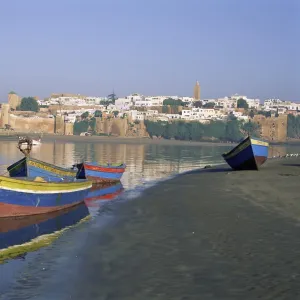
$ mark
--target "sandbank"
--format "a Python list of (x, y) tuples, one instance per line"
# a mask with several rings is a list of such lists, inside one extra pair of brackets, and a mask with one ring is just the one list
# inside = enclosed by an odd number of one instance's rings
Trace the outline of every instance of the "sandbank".
[(299, 233), (300, 215), (299, 181), (300, 177), (300, 159), (274, 159), (267, 162), (260, 171), (245, 171), (235, 172), (224, 166), (204, 170), (192, 171), (161, 183), (146, 190), (144, 194), (130, 201), (120, 201), (105, 210), (118, 219), (102, 231), (92, 230), (82, 250), (81, 272), (73, 282), (73, 290), (69, 292), (72, 299), (102, 299), (145, 300), (162, 299), (183, 300), (216, 299), (221, 300), (246, 299), (275, 299), (294, 300), (300, 298), (300, 260), (299, 255), (300, 237)]

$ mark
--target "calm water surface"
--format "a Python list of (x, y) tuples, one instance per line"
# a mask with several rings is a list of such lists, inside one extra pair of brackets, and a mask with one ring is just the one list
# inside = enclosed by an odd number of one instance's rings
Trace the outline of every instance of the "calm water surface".
[[(98, 213), (99, 205), (88, 207), (93, 219), (68, 230), (52, 244), (35, 252), (27, 253), (20, 259), (11, 260), (0, 266), (0, 299), (72, 299), (69, 292), (72, 288), (72, 281), (75, 275), (81, 277), (90, 283), (94, 282), (97, 286), (97, 278), (85, 278), (85, 274), (80, 274), (80, 266), (85, 259), (83, 248), (91, 232), (101, 234), (110, 223), (118, 217), (110, 213), (109, 205), (118, 205), (118, 201), (128, 201), (132, 198), (142, 193), (145, 188), (154, 184), (161, 180), (189, 170), (200, 168), (209, 165), (219, 164), (223, 162), (221, 154), (230, 148), (226, 146), (219, 147), (215, 146), (194, 146), (111, 144), (60, 143), (48, 142), (34, 148), (32, 156), (36, 158), (59, 166), (70, 167), (75, 163), (82, 160), (104, 162), (124, 162), (128, 165), (122, 180), (122, 184), (125, 189), (121, 194), (121, 188), (111, 191), (107, 191), (106, 196), (113, 192), (116, 196), (103, 198), (100, 213)], [(0, 163), (2, 167), (2, 175), (5, 171), (5, 165), (9, 165), (22, 157), (16, 146), (16, 142), (8, 141), (0, 142)], [(270, 156), (281, 154), (300, 152), (299, 148), (295, 147), (288, 148), (284, 147), (277, 147), (270, 150)], [(114, 202), (104, 200), (117, 198), (118, 200)], [(64, 227), (60, 225), (52, 228), (56, 230)], [(74, 223), (79, 220), (74, 216)], [(52, 224), (57, 223), (52, 220)], [(43, 228), (40, 224), (39, 228)]]

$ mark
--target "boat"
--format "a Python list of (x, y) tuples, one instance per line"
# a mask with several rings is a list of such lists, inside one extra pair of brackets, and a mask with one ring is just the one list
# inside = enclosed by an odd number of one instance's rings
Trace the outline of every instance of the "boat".
[(77, 172), (71, 169), (62, 168), (49, 163), (44, 162), (30, 157), (26, 155), (25, 157), (11, 165), (6, 169), (9, 173), (10, 177), (28, 177), (29, 175), (32, 177), (40, 176), (48, 179), (48, 181), (56, 181), (60, 182), (62, 178), (67, 178), (71, 179), (76, 177)]
[[(22, 149), (26, 148), (28, 143), (28, 139), (29, 139), (31, 138), (21, 136), (20, 135), (18, 139), (19, 145)], [(32, 146), (37, 146), (41, 144), (41, 137), (37, 139), (31, 139)]]
[(268, 157), (268, 153), (269, 143), (256, 138), (253, 138), (249, 136), (246, 138), (230, 151), (222, 155), (224, 159), (232, 169), (237, 170), (258, 170), (266, 161)]
[(60, 182), (50, 182), (41, 177), (30, 178), (32, 177), (16, 178), (12, 178), (4, 176), (0, 176), (0, 218), (9, 217), (34, 215), (39, 214), (48, 213), (59, 210), (69, 208), (82, 202), (87, 195), (92, 185), (91, 181), (83, 179), (84, 180), (62, 178)]
[(41, 138), (37, 139), (32, 139), (33, 145), (36, 145), (37, 146), (41, 144)]
[[(89, 211), (84, 202), (71, 208), (45, 214), (22, 217), (6, 218), (0, 219), (0, 262), (8, 258), (14, 258), (25, 257), (27, 251), (36, 250), (41, 247), (49, 244), (49, 235), (55, 234), (68, 227), (76, 224), (89, 216)], [(45, 236), (46, 240), (44, 244), (41, 236)], [(10, 247), (14, 247), (14, 251), (8, 251)], [(38, 236), (40, 240), (35, 240)], [(30, 244), (24, 244), (30, 242)]]
[(91, 180), (95, 183), (114, 183), (119, 182), (124, 172), (125, 172), (126, 166), (124, 163), (120, 164), (99, 164), (95, 162), (91, 162), (93, 163), (81, 163), (73, 165), (73, 168), (77, 170), (77, 175), (75, 176), (79, 179), (83, 179), (85, 178)]

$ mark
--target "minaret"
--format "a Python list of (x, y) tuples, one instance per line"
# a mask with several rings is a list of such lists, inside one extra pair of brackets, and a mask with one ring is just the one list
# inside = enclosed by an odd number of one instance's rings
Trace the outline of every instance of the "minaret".
[(200, 100), (200, 85), (198, 81), (196, 81), (196, 85), (194, 87), (194, 100)]

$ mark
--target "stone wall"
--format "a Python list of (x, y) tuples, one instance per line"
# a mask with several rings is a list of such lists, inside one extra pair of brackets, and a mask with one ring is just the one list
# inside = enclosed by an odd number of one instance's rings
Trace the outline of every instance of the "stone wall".
[(54, 119), (46, 118), (30, 118), (32, 117), (27, 118), (14, 115), (10, 114), (9, 117), (9, 124), (15, 131), (24, 132), (37, 132), (50, 133), (54, 133)]
[(10, 108), (9, 104), (2, 104), (1, 109), (1, 128), (4, 128), (5, 124), (9, 124), (9, 112)]
[(104, 120), (100, 118), (96, 117), (96, 133), (109, 134), (111, 134), (117, 136), (122, 136), (122, 137), (126, 136), (128, 128), (128, 124), (127, 119), (108, 119)]
[(65, 123), (65, 129), (64, 134), (67, 135), (73, 135), (73, 130), (74, 124), (72, 123)]
[(141, 137), (148, 136), (144, 122), (142, 121), (137, 124), (134, 123), (129, 120), (131, 119), (110, 119), (104, 120), (100, 118), (96, 118), (96, 133), (109, 134), (122, 137), (128, 136)]
[(64, 117), (62, 116), (56, 116), (54, 120), (55, 120), (55, 128), (54, 130), (56, 134), (60, 134), (63, 135), (64, 133), (65, 128)]
[(285, 142), (287, 138), (287, 115), (279, 115), (279, 117), (272, 117), (266, 118), (265, 116), (261, 115), (255, 115), (253, 119), (253, 121), (260, 125), (261, 127), (261, 137), (266, 140), (270, 141), (281, 142)]

